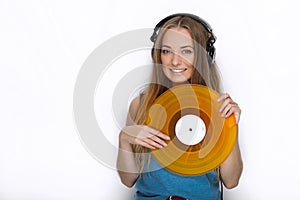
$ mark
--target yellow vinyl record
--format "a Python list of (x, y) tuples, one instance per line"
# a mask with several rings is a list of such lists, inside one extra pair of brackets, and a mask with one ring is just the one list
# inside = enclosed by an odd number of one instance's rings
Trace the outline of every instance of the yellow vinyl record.
[(151, 153), (162, 166), (175, 173), (186, 175), (197, 175), (205, 173), (217, 168), (228, 157), (234, 146), (237, 135), (237, 127), (234, 115), (227, 118), (222, 118), (219, 109), (222, 103), (217, 101), (220, 94), (204, 86), (192, 84), (187, 84), (174, 87), (169, 89), (157, 98), (154, 103), (150, 108), (146, 121), (146, 125), (156, 129), (172, 138), (167, 142), (168, 146), (161, 149), (151, 150)]

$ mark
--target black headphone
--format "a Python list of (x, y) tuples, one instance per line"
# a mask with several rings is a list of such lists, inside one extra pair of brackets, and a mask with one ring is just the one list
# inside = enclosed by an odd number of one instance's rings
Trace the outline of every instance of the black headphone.
[[(163, 19), (155, 26), (154, 31), (151, 37), (150, 38), (151, 41), (155, 43), (156, 40), (158, 35), (159, 30), (166, 22), (172, 18), (179, 16), (185, 17), (189, 17), (200, 23), (210, 34), (210, 36), (207, 42), (206, 41), (206, 46), (207, 56), (210, 64), (214, 62), (216, 51), (214, 46), (213, 46), (217, 38), (216, 37), (213, 33), (211, 26), (204, 20), (197, 16), (192, 14), (186, 13), (176, 13), (178, 14), (173, 14)], [(154, 49), (153, 47), (152, 50), (152, 54), (153, 56)]]

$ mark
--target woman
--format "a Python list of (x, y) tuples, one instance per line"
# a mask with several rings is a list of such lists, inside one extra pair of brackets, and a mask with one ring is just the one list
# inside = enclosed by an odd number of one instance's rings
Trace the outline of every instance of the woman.
[[(157, 161), (148, 153), (150, 149), (159, 149), (167, 146), (167, 141), (171, 139), (166, 135), (159, 131), (144, 125), (146, 116), (149, 109), (157, 97), (170, 88), (182, 84), (198, 84), (206, 86), (220, 93), (220, 83), (219, 76), (214, 58), (214, 49), (213, 45), (215, 38), (209, 25), (198, 17), (190, 14), (176, 14), (163, 19), (157, 26), (151, 39), (155, 43), (152, 51), (153, 67), (152, 82), (141, 95), (135, 98), (131, 103), (128, 116), (127, 125), (121, 132), (119, 138), (119, 151), (117, 164), (119, 175), (123, 184), (129, 187), (135, 186), (137, 190), (135, 197), (136, 200), (145, 199), (154, 200), (183, 198), (181, 199), (221, 199), (221, 193), (219, 187), (219, 182), (221, 179), (226, 188), (233, 188), (237, 186), (241, 175), (243, 166), (239, 145), (237, 140), (232, 151), (225, 161), (215, 170), (202, 175), (192, 176), (186, 176), (173, 173), (159, 165)], [(226, 118), (233, 114), (238, 124), (241, 112), (237, 103), (234, 102), (228, 94), (224, 94), (219, 97), (218, 101), (223, 101), (219, 111), (221, 116)], [(158, 170), (150, 170), (154, 168)]]

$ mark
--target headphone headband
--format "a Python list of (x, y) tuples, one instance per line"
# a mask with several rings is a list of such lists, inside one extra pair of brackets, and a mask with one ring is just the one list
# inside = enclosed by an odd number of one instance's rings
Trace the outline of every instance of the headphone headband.
[(154, 31), (151, 37), (150, 38), (151, 41), (155, 43), (160, 28), (169, 20), (175, 17), (179, 16), (192, 18), (193, 19), (202, 25), (210, 34), (210, 36), (207, 42), (206, 43), (206, 49), (208, 57), (210, 63), (213, 63), (215, 58), (215, 50), (214, 46), (213, 46), (217, 38), (216, 37), (213, 33), (213, 31), (211, 27), (206, 21), (195, 15), (188, 13), (176, 13), (178, 14), (173, 14), (168, 16), (163, 19), (155, 26)]

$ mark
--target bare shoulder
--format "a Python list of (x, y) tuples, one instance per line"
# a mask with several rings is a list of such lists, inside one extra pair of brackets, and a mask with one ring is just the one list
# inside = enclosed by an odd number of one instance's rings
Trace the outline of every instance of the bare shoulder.
[(132, 101), (131, 101), (128, 113), (127, 122), (127, 124), (132, 124), (133, 120), (131, 119), (134, 119), (137, 113), (140, 102), (140, 96), (135, 97)]
[(135, 97), (133, 100), (132, 100), (130, 104), (129, 111), (131, 114), (136, 114), (138, 107), (140, 103), (140, 96)]

